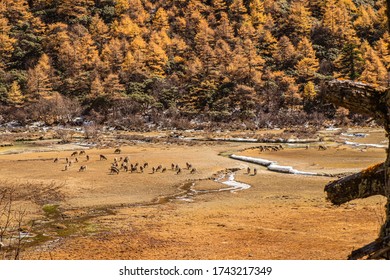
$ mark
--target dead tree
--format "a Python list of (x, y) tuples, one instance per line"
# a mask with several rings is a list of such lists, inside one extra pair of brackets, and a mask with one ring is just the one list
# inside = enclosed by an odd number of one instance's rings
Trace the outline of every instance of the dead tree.
[[(387, 155), (385, 162), (376, 165), (368, 168), (360, 172), (329, 183), (325, 187), (328, 199), (334, 204), (339, 205), (357, 198), (366, 198), (375, 195), (382, 195), (387, 198), (386, 209), (386, 219), (380, 230), (379, 236), (376, 240), (360, 249), (353, 251), (349, 257), (351, 259), (369, 258), (382, 259), (390, 259), (390, 161), (389, 146), (386, 151)], [(338, 106), (344, 107), (354, 112), (366, 115), (371, 117), (384, 126), (390, 146), (390, 89), (378, 87), (358, 82), (348, 81), (333, 80), (326, 83), (322, 90), (323, 98)]]

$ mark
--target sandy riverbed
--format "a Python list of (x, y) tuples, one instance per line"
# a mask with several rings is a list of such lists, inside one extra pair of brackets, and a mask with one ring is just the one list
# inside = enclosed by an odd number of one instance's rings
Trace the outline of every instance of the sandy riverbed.
[[(30, 216), (39, 221), (34, 233), (48, 235), (47, 241), (26, 249), (21, 258), (26, 259), (346, 259), (351, 250), (358, 248), (374, 240), (384, 217), (384, 198), (379, 196), (351, 202), (337, 208), (325, 200), (324, 185), (333, 178), (303, 176), (271, 172), (254, 164), (230, 159), (226, 155), (232, 152), (242, 155), (264, 158), (305, 171), (335, 173), (356, 171), (384, 160), (385, 150), (378, 148), (363, 149), (340, 144), (330, 145), (326, 151), (318, 151), (316, 144), (311, 145), (309, 149), (285, 145), (285, 149), (277, 152), (260, 152), (254, 143), (200, 142), (193, 145), (158, 143), (139, 143), (135, 145), (123, 145), (121, 155), (114, 154), (114, 148), (86, 150), (91, 159), (87, 162), (85, 156), (78, 156), (79, 161), (64, 171), (66, 157), (70, 158), (71, 151), (35, 152), (0, 156), (0, 181), (17, 182), (21, 193), (20, 203), (28, 208)], [(224, 191), (196, 192), (227, 187), (213, 180), (215, 174), (226, 169), (237, 169), (235, 180), (251, 185), (250, 189), (234, 192)], [(121, 172), (117, 175), (109, 172), (110, 162), (119, 157), (129, 156), (130, 162), (142, 164), (148, 161), (149, 167), (142, 173)], [(60, 213), (55, 219), (45, 216), (42, 207), (48, 204), (58, 205)], [(175, 194), (184, 193), (179, 187), (187, 183), (192, 183), (191, 199), (174, 199)], [(167, 167), (167, 171), (152, 174), (151, 168), (160, 165)], [(246, 167), (259, 169), (256, 176), (246, 174)], [(170, 169), (172, 163), (179, 165), (183, 171), (179, 174)], [(193, 175), (185, 167), (188, 161), (197, 170)], [(379, 136), (367, 139), (374, 141), (384, 140), (383, 133), (379, 131)], [(88, 165), (85, 172), (78, 172), (80, 165)], [(103, 154), (109, 159), (105, 161), (99, 160), (99, 154)], [(25, 182), (30, 182), (30, 187), (26, 189)], [(56, 164), (54, 158), (60, 158)]]

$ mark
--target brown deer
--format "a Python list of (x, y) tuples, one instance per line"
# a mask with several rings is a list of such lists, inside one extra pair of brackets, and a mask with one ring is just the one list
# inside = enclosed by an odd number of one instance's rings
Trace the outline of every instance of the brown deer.
[(117, 173), (115, 174), (119, 174), (119, 172), (120, 172), (118, 168), (114, 166), (111, 166), (110, 170), (110, 174)]
[(319, 145), (318, 150), (323, 150), (321, 151), (327, 150), (327, 147), (323, 145)]
[(86, 165), (82, 165), (81, 167), (80, 165), (79, 172), (83, 172), (87, 170), (87, 166)]
[(120, 154), (121, 153), (121, 149), (120, 148), (116, 148), (118, 149), (115, 149), (114, 153), (116, 154)]
[(107, 160), (107, 157), (103, 155), (100, 155), (100, 160)]

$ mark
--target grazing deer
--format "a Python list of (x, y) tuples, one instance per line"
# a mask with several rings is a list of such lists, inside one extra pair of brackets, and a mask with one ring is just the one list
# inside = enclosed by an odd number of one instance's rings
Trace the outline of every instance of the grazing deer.
[(161, 171), (162, 173), (166, 172), (166, 168), (165, 167), (161, 169), (163, 170)]
[(87, 153), (83, 150), (79, 152), (79, 155), (85, 155)]
[(260, 152), (263, 152), (264, 151), (264, 147), (262, 146), (259, 147)]
[(257, 170), (258, 169), (254, 168), (253, 173), (254, 176), (257, 175)]
[(181, 168), (178, 168), (176, 173), (177, 175), (181, 173)]
[(318, 150), (326, 150), (327, 148), (327, 147), (323, 145), (319, 145)]
[(121, 153), (121, 149), (120, 148), (116, 148), (118, 149), (115, 149), (114, 153), (116, 154), (120, 154)]
[(76, 162), (78, 162), (78, 158), (76, 156), (75, 161)]
[(114, 173), (119, 174), (119, 172), (120, 172), (118, 168), (114, 166), (111, 166), (110, 170), (110, 174)]
[(54, 163), (58, 162), (58, 158), (55, 158), (54, 161)]
[(148, 168), (148, 163), (147, 162), (143, 164), (143, 165), (144, 170), (147, 166)]
[(144, 171), (144, 167), (142, 166), (140, 166), (140, 172), (143, 173)]
[(87, 167), (86, 165), (82, 165), (81, 167), (80, 165), (79, 172), (81, 172), (86, 171)]
[(192, 166), (190, 163), (186, 162), (186, 166), (188, 170), (189, 170)]
[(190, 172), (190, 174), (194, 174), (196, 172), (196, 168), (192, 168)]
[(156, 173), (155, 172), (155, 167), (152, 167), (152, 174)]
[(78, 154), (77, 150), (75, 153), (74, 151), (71, 155), (71, 157), (77, 156)]
[(156, 168), (155, 172), (156, 170), (156, 172), (162, 169), (162, 165), (160, 165)]
[(100, 160), (107, 160), (107, 157), (103, 155), (100, 155)]
[(122, 161), (120, 169), (124, 168), (126, 166), (127, 168), (127, 163), (123, 162)]

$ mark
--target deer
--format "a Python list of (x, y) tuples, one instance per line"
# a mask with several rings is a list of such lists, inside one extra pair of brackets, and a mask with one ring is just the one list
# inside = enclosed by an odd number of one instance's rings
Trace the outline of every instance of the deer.
[(81, 167), (80, 165), (79, 172), (83, 172), (86, 171), (87, 167), (86, 165), (82, 165)]
[(254, 176), (257, 175), (257, 170), (258, 169), (254, 168), (253, 173)]
[(191, 164), (187, 162), (186, 161), (186, 166), (188, 170), (190, 170), (192, 166), (192, 164)]
[(318, 150), (327, 150), (327, 147), (323, 145), (319, 145)]
[(192, 168), (190, 172), (190, 174), (194, 174), (196, 172), (196, 168)]
[(114, 166), (111, 166), (110, 170), (110, 174), (117, 173), (115, 174), (119, 174), (119, 172), (120, 172), (118, 168)]
[(71, 156), (72, 157), (79, 155), (78, 154), (78, 152), (76, 151), (72, 153)]
[(55, 158), (53, 162), (55, 163), (58, 162), (58, 158)]
[(176, 174), (177, 175), (181, 173), (181, 168), (178, 168)]
[(90, 160), (90, 156), (88, 155), (86, 155), (86, 161), (89, 161)]
[(103, 155), (100, 155), (100, 160), (107, 160), (107, 157)]
[(87, 153), (83, 150), (79, 152), (79, 155), (85, 155)]
[(114, 153), (116, 154), (120, 154), (121, 153), (121, 149), (120, 148), (116, 148), (118, 149), (115, 149)]
[(162, 168), (161, 172), (163, 173), (166, 172), (167, 169), (165, 168), (166, 167)]
[(250, 174), (251, 169), (249, 168), (251, 167), (247, 167), (247, 174)]

